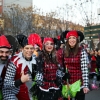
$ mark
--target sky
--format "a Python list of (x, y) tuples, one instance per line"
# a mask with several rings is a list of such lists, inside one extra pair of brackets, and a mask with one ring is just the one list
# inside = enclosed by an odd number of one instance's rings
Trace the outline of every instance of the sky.
[(55, 9), (60, 6), (60, 7), (64, 5), (65, 3), (66, 5), (66, 0), (33, 0), (33, 5), (37, 5), (36, 6), (41, 8), (42, 10), (48, 12)]
[[(99, 23), (100, 17), (99, 15), (98, 17), (97, 10), (100, 6), (100, 0), (33, 0), (33, 6), (37, 6), (35, 7), (42, 9), (40, 10), (44, 12), (44, 13), (53, 11), (57, 11), (59, 15), (58, 16), (62, 19), (72, 21), (78, 24), (83, 24), (83, 25), (88, 21), (86, 20), (91, 20), (88, 22), (93, 23)], [(60, 10), (57, 8), (61, 8)], [(68, 4), (68, 6), (65, 5)], [(64, 7), (64, 11), (63, 9)]]
[(18, 4), (22, 6), (23, 7), (28, 7), (32, 5), (32, 0), (3, 0), (3, 2), (4, 6), (8, 6), (12, 4)]

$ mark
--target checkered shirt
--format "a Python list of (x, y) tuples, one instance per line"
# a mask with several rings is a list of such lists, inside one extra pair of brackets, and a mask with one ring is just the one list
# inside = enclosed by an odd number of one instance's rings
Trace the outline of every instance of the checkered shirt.
[(89, 76), (87, 64), (87, 55), (85, 50), (83, 49), (82, 48), (81, 55), (81, 67), (82, 75), (83, 83), (83, 87), (88, 87), (89, 83), (89, 77), (87, 76)]
[[(26, 68), (26, 63), (29, 68), (29, 65), (28, 64), (32, 65), (30, 64), (36, 64), (34, 57), (33, 55), (32, 57), (32, 61), (28, 62), (23, 58), (22, 53), (18, 53), (20, 54), (13, 56), (10, 62), (9, 62), (5, 77), (4, 82), (3, 89), (2, 87), (3, 96), (3, 100), (16, 100), (16, 94), (18, 94), (20, 90), (20, 86), (18, 87), (15, 86), (15, 78), (17, 70), (16, 69), (17, 65), (15, 63), (17, 60), (17, 64), (23, 64), (23, 68)], [(21, 68), (22, 70), (22, 67)]]
[[(83, 49), (81, 49), (81, 56), (80, 54), (81, 58), (80, 56), (81, 68), (82, 74), (83, 86), (81, 87), (88, 87), (89, 83), (89, 81), (88, 74), (89, 76), (88, 70), (87, 63), (88, 65), (87, 60), (87, 54), (85, 50)], [(61, 65), (62, 63), (62, 66), (64, 61), (63, 54), (63, 50), (61, 49), (60, 48), (57, 52), (58, 61), (59, 61)]]
[(16, 66), (11, 62), (10, 62), (7, 69), (6, 74), (4, 81), (4, 86), (2, 90), (3, 92), (3, 100), (15, 100), (15, 93), (16, 95), (19, 91), (19, 88), (15, 87), (15, 80), (14, 80), (16, 72)]

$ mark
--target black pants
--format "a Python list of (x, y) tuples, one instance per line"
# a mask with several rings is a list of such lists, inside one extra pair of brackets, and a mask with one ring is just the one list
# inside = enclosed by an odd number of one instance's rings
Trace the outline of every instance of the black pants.
[[(81, 89), (78, 93), (77, 91), (76, 98), (75, 96), (74, 100), (85, 100), (85, 95), (83, 91), (83, 89)], [(67, 100), (69, 99), (65, 99), (63, 100)], [(70, 100), (72, 100), (71, 98)]]

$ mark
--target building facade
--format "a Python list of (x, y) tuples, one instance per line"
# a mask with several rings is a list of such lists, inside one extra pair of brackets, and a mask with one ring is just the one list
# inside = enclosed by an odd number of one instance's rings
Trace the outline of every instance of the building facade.
[[(27, 23), (26, 20), (31, 20), (31, 19), (32, 18), (28, 18), (27, 15), (28, 14), (32, 15), (30, 14), (32, 14), (32, 11), (33, 10), (28, 10), (29, 7), (31, 9), (32, 7), (32, 0), (0, 0), (0, 31), (3, 30), (5, 31), (3, 32), (9, 34), (9, 32), (12, 34), (16, 33), (17, 35), (19, 31), (21, 32), (23, 30), (30, 25), (25, 24)], [(22, 24), (21, 26), (24, 26), (24, 28), (19, 26), (18, 24), (20, 21), (20, 24)], [(26, 11), (22, 11), (22, 8), (28, 9), (26, 10), (28, 11), (24, 10)], [(23, 20), (23, 24), (21, 19), (21, 18), (24, 14), (24, 18), (22, 18)], [(19, 14), (20, 12), (21, 11), (21, 16), (19, 16), (20, 14)], [(9, 22), (7, 19), (7, 18), (10, 20)], [(29, 24), (31, 24), (31, 21), (30, 22)]]
[(100, 25), (96, 25), (92, 26), (84, 27), (85, 40), (87, 41), (90, 48), (92, 48), (92, 46), (91, 42), (92, 40), (95, 46), (96, 49), (97, 47), (97, 45), (100, 41)]
[(2, 17), (3, 7), (3, 0), (0, 0), (0, 17)]
[(0, 0), (0, 17), (2, 17), (2, 13), (7, 10), (8, 5), (9, 6), (12, 6), (13, 4), (21, 6), (23, 8), (24, 6), (24, 8), (32, 6), (32, 0)]

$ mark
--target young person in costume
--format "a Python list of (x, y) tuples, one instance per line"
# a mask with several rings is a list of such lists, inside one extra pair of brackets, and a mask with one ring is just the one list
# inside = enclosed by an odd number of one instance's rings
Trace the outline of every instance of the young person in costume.
[[(36, 33), (31, 33), (33, 34), (30, 34), (31, 39), (33, 42), (34, 47), (33, 54), (35, 57), (36, 58), (39, 56), (42, 48), (42, 40), (40, 36)], [(36, 73), (36, 67), (38, 66), (35, 66), (34, 69), (34, 73), (32, 73), (32, 77), (34, 77), (33, 82), (30, 82), (30, 86), (33, 88), (29, 88), (30, 92), (32, 96), (32, 98), (33, 100), (37, 100), (36, 91), (38, 90), (38, 86), (37, 88), (35, 77)], [(33, 91), (34, 91), (34, 92), (33, 93)]]
[(0, 100), (3, 100), (2, 93), (2, 88), (5, 75), (7, 67), (8, 61), (9, 63), (9, 58), (11, 46), (9, 42), (6, 37), (7, 36), (1, 35), (0, 38)]
[(3, 96), (3, 100), (15, 100), (16, 96), (18, 100), (30, 100), (29, 95), (28, 88), (25, 83), (31, 80), (31, 78), (29, 74), (29, 72), (33, 73), (34, 71), (34, 67), (36, 63), (35, 57), (33, 55), (33, 41), (30, 35), (28, 38), (26, 37), (23, 38), (21, 42), (21, 46), (23, 47), (22, 52), (21, 52), (17, 54), (12, 57), (9, 64), (8, 65), (8, 66), (5, 77), (4, 81)]
[(52, 38), (48, 37), (47, 37), (43, 39), (43, 48), (40, 54), (36, 59), (37, 65), (36, 81), (37, 87), (38, 85), (37, 98), (39, 100), (62, 100), (61, 94), (61, 90), (60, 90), (62, 83), (62, 78), (64, 74), (63, 73), (63, 67), (61, 66), (60, 65), (58, 61), (57, 60), (56, 49), (55, 51), (54, 44), (54, 40)]
[[(68, 73), (69, 73), (70, 76), (67, 80), (66, 73), (64, 78), (64, 79), (66, 82), (64, 89), (63, 90), (63, 86), (62, 89), (63, 95), (66, 99), (65, 100), (69, 99), (70, 97), (70, 100), (72, 100), (72, 98), (75, 98), (75, 100), (85, 100), (85, 94), (89, 92), (89, 87), (88, 89), (89, 82), (88, 75), (87, 60), (87, 55), (84, 49), (80, 47), (79, 46), (79, 42), (83, 40), (84, 37), (82, 32), (78, 31), (71, 30), (73, 31), (67, 31), (63, 34), (61, 35), (64, 35), (60, 37), (62, 37), (62, 39), (66, 38), (65, 46), (66, 46), (64, 50), (64, 52), (62, 49), (58, 50), (59, 58), (59, 62), (63, 61), (64, 63), (65, 68), (65, 72)], [(73, 83), (78, 83), (80, 87), (77, 90), (76, 88), (77, 86), (76, 84), (75, 87), (73, 89), (76, 89), (74, 92), (73, 92), (72, 88), (71, 89), (72, 84), (75, 84)], [(72, 91), (73, 93), (72, 95)], [(76, 91), (76, 95), (75, 93)]]

